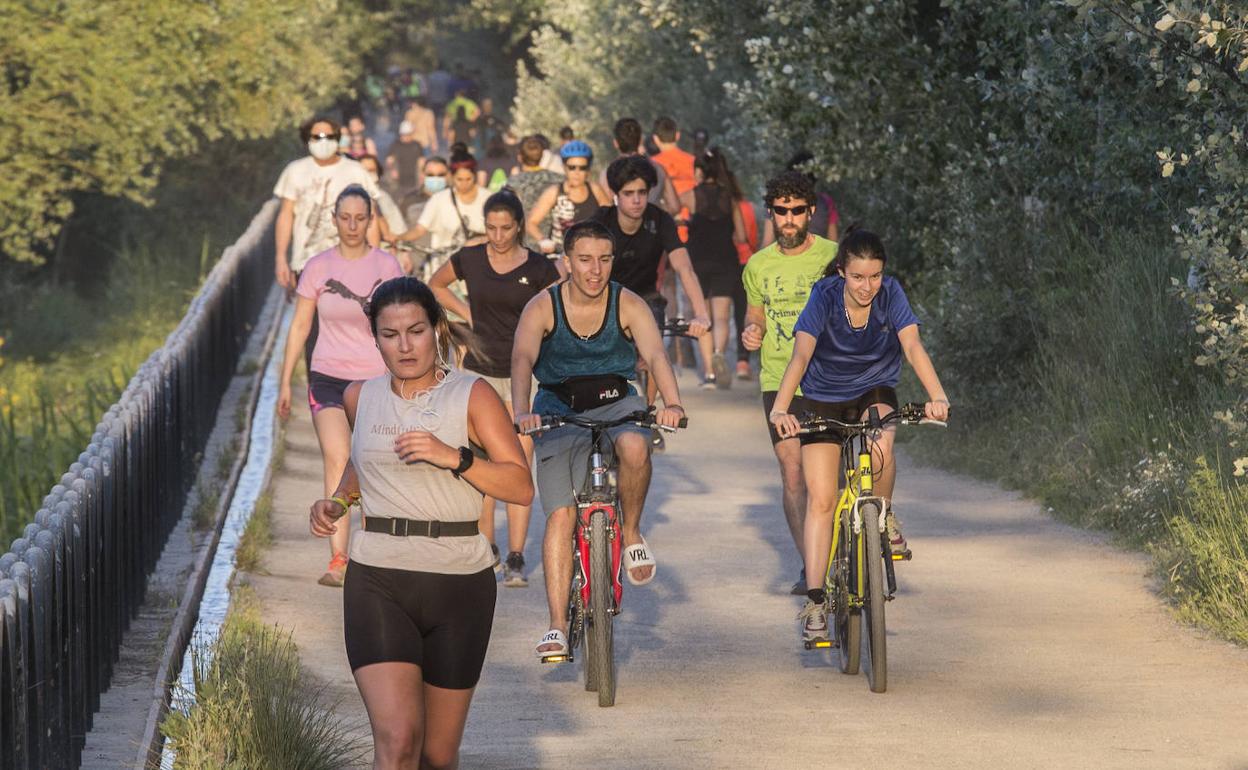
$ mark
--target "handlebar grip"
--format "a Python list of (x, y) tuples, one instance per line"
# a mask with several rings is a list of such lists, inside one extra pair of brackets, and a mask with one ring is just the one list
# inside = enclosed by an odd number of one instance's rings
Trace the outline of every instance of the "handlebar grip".
[(688, 417), (682, 417), (678, 424), (678, 428), (682, 429), (687, 428), (688, 424)]

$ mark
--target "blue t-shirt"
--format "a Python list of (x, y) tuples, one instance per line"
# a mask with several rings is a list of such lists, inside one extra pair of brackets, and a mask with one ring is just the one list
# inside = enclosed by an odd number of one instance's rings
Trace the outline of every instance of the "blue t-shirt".
[(850, 401), (875, 387), (896, 387), (900, 374), (902, 352), (898, 331), (918, 323), (901, 286), (894, 278), (885, 275), (880, 289), (872, 303), (868, 322), (863, 329), (851, 329), (845, 310), (844, 295), (845, 279), (837, 275), (821, 279), (812, 288), (809, 299), (794, 328), (794, 332), (804, 332), (816, 338), (816, 347), (800, 386), (805, 397), (826, 402)]

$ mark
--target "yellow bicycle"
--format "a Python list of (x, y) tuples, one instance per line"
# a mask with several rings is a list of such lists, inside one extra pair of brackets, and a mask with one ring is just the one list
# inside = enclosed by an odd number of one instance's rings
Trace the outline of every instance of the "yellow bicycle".
[[(834, 515), (832, 541), (824, 583), (827, 617), (834, 630), (833, 638), (805, 642), (806, 649), (838, 648), (841, 672), (852, 675), (859, 673), (861, 659), (866, 659), (866, 674), (872, 692), (884, 692), (887, 687), (887, 666), (885, 605), (896, 593), (896, 579), (893, 565), (894, 555), (885, 548), (885, 516), (887, 511), (884, 499), (874, 495), (871, 449), (872, 435), (892, 423), (945, 425), (946, 423), (926, 418), (923, 405), (911, 403), (881, 418), (872, 406), (865, 421), (849, 423), (826, 417), (804, 416), (799, 422), (803, 433), (837, 430), (843, 433), (842, 452), (845, 478), (844, 487)], [(866, 647), (862, 646), (864, 614), (867, 620)]]

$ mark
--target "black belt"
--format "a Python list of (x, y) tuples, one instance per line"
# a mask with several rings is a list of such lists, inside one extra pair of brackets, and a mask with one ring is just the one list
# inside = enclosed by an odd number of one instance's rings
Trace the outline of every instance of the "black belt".
[(435, 520), (422, 520), (402, 518), (364, 517), (364, 529), (368, 532), (388, 534), (394, 536), (418, 536), (435, 538), (444, 537), (465, 537), (479, 534), (478, 520), (447, 522)]

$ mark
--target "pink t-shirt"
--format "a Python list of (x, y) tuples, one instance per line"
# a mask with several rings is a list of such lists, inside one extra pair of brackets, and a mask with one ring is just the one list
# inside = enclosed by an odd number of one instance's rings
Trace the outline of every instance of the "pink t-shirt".
[(319, 373), (346, 380), (365, 380), (382, 375), (386, 369), (373, 338), (365, 309), (368, 300), (378, 285), (388, 279), (402, 276), (402, 271), (395, 257), (379, 249), (372, 249), (364, 257), (354, 260), (344, 259), (336, 247), (316, 255), (308, 261), (301, 272), (297, 288), (298, 295), (316, 301), (319, 329), (310, 367)]

